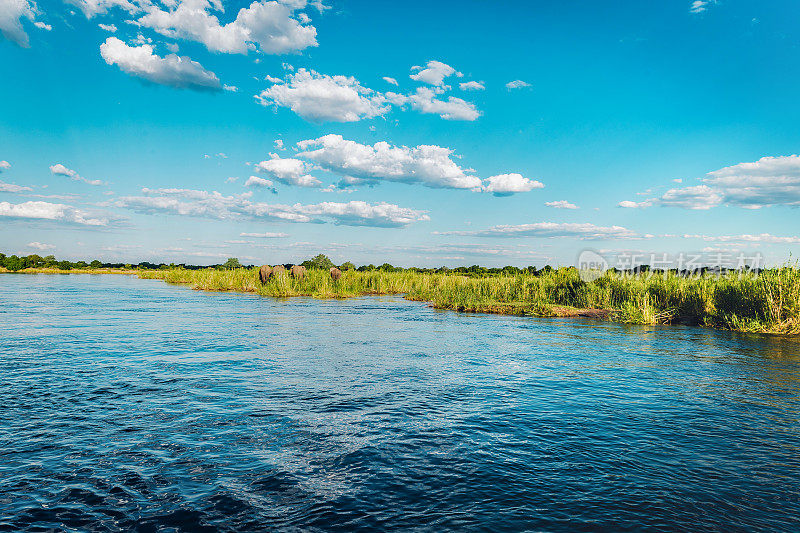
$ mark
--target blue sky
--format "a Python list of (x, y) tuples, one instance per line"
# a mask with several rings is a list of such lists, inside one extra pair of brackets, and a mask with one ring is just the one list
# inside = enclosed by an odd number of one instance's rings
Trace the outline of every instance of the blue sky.
[(7, 253), (45, 253), (75, 259), (215, 263), (233, 255), (251, 263), (300, 261), (322, 251), (338, 261), (425, 265), (573, 265), (582, 249), (650, 264), (651, 255), (693, 253), (709, 258), (762, 254), (772, 264), (800, 253), (800, 169), (797, 96), (800, 85), (800, 7), (791, 1), (537, 2), (374, 2), (347, 0), (260, 2), (97, 0), (48, 1), (0, 0), (0, 64), (4, 73), (0, 89), (0, 248)]

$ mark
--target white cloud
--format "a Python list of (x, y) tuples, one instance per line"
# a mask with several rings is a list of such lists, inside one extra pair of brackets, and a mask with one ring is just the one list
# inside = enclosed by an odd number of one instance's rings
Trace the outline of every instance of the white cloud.
[(395, 146), (383, 141), (371, 145), (343, 139), (340, 135), (330, 134), (319, 138), (301, 141), (296, 144), (301, 151), (296, 157), (312, 161), (323, 169), (343, 176), (339, 188), (362, 184), (374, 184), (380, 181), (407, 183), (417, 183), (434, 188), (469, 189), (475, 191), (491, 192), (497, 195), (506, 195), (518, 192), (524, 192), (543, 187), (543, 183), (528, 179), (516, 173), (493, 176), (484, 180), (472, 174), (473, 170), (461, 168), (453, 159), (453, 150), (435, 145), (420, 145), (415, 147)]
[(35, 22), (34, 21), (34, 26), (38, 28), (46, 31), (50, 31), (52, 30), (52, 26), (43, 22), (39, 21)]
[(11, 164), (9, 162), (4, 160), (0, 160), (0, 172), (11, 168)]
[(286, 83), (276, 84), (256, 95), (256, 99), (264, 106), (272, 105), (289, 108), (303, 118), (316, 122), (332, 121), (339, 122), (351, 122), (383, 115), (391, 109), (381, 94), (362, 86), (354, 77), (324, 75), (301, 68), (294, 74), (290, 75)]
[(238, 87), (230, 85), (223, 85), (223, 90), (230, 92), (238, 92)]
[(0, 192), (17, 193), (28, 192), (33, 190), (31, 187), (18, 185), (1, 181), (0, 182)]
[(235, 20), (225, 25), (220, 24), (218, 18), (209, 12), (223, 12), (223, 6), (220, 0), (183, 0), (169, 12), (154, 6), (146, 7), (146, 14), (136, 22), (142, 26), (148, 27), (170, 38), (182, 38), (203, 43), (210, 51), (243, 54), (254, 49), (269, 54), (280, 54), (297, 52), (307, 48), (317, 46), (315, 26), (307, 25), (307, 15), (301, 19), (295, 15), (295, 11), (306, 7), (306, 1), (283, 2), (269, 1), (256, 1), (239, 11)]
[(281, 139), (276, 139), (274, 142), (276, 148), (280, 150), (285, 150), (284, 143), (285, 142)]
[(654, 205), (669, 206), (704, 210), (723, 205), (736, 206), (751, 209), (772, 206), (800, 206), (800, 155), (774, 157), (763, 157), (757, 161), (738, 164), (707, 173), (701, 180), (702, 184), (669, 190), (660, 197), (639, 202), (623, 201), (618, 204), (622, 207), (649, 207)]
[(690, 5), (689, 9), (690, 13), (695, 13), (693, 14), (701, 13), (707, 10), (709, 5), (715, 0), (693, 0)]
[(297, 156), (313, 161), (325, 169), (343, 175), (369, 181), (385, 180), (407, 183), (421, 183), (429, 187), (471, 189), (480, 188), (482, 184), (480, 178), (469, 175), (450, 158), (453, 150), (433, 145), (422, 145), (415, 147), (393, 146), (385, 142), (379, 142), (372, 145), (366, 145), (344, 139), (340, 136), (331, 134), (319, 138), (299, 142), (298, 147), (303, 151)]
[(100, 180), (90, 180), (81, 176), (74, 170), (70, 169), (66, 167), (60, 163), (55, 164), (49, 167), (52, 174), (56, 175), (60, 175), (69, 177), (75, 181), (80, 181), (90, 185), (97, 186), (106, 184)]
[(529, 87), (532, 86), (528, 83), (524, 81), (520, 80), (516, 80), (506, 83), (506, 88), (511, 89), (516, 89)]
[(27, 247), (36, 249), (42, 251), (51, 250), (55, 249), (55, 246), (51, 244), (47, 244), (35, 241), (31, 242), (26, 245)]
[(117, 7), (131, 14), (140, 11), (139, 4), (145, 5), (150, 3), (148, 0), (68, 0), (71, 3), (76, 5), (83, 12), (87, 19), (90, 19), (97, 15), (103, 14), (113, 7)]
[(766, 233), (760, 234), (723, 235), (721, 236), (694, 235), (686, 234), (682, 238), (691, 239), (698, 239), (711, 242), (730, 243), (746, 243), (769, 244), (800, 244), (800, 237), (794, 236), (777, 236)]
[(283, 80), (280, 78), (275, 77), (268, 75), (266, 75), (264, 79), (266, 81), (273, 83), (283, 83)]
[(89, 226), (108, 226), (109, 218), (90, 213), (64, 204), (58, 204), (41, 201), (30, 201), (18, 204), (12, 204), (8, 202), (0, 202), (0, 217), (6, 217), (20, 219), (45, 220), (63, 222)]
[(145, 213), (162, 213), (218, 219), (261, 219), (299, 223), (318, 223), (329, 222), (339, 225), (385, 227), (402, 227), (417, 221), (429, 220), (428, 215), (423, 211), (406, 208), (384, 202), (373, 204), (361, 201), (353, 201), (345, 203), (327, 202), (316, 204), (272, 204), (250, 201), (252, 193), (225, 196), (217, 192), (183, 189), (143, 189), (144, 196), (131, 196), (118, 198), (114, 205)]
[(260, 188), (267, 187), (273, 187), (274, 183), (267, 179), (262, 178), (255, 176), (250, 176), (246, 181), (244, 185), (247, 187), (256, 187)]
[(397, 86), (398, 84), (397, 80), (395, 78), (389, 77), (383, 77), (382, 79), (386, 82), (393, 85)]
[(270, 180), (258, 177), (259, 176), (250, 176), (243, 185), (246, 187), (257, 188), (261, 188), (266, 189), (273, 193), (273, 194), (277, 194), (277, 191), (274, 186), (274, 183)]
[(459, 86), (461, 90), (485, 90), (485, 87), (483, 83), (475, 81), (467, 81), (469, 82), (460, 83)]
[(313, 188), (322, 186), (320, 180), (308, 174), (315, 166), (299, 159), (291, 158), (281, 158), (278, 154), (272, 153), (270, 155), (271, 159), (259, 162), (254, 168), (259, 172), (265, 173), (274, 179), (287, 185)]
[(412, 67), (412, 70), (420, 70), (416, 74), (412, 74), (409, 76), (412, 80), (419, 81), (432, 85), (439, 86), (443, 85), (445, 78), (455, 74), (461, 75), (452, 67), (444, 63), (437, 61), (429, 61), (424, 69), (420, 67)]
[(24, 48), (29, 48), (29, 38), (22, 26), (21, 19), (25, 18), (31, 21), (34, 21), (36, 8), (35, 3), (26, 0), (3, 0), (0, 3), (0, 33), (6, 39)]
[(117, 26), (113, 24), (106, 24), (100, 23), (99, 22), (98, 27), (104, 30), (109, 32), (114, 33), (118, 30)]
[(620, 226), (603, 227), (588, 223), (569, 223), (539, 222), (539, 223), (516, 225), (498, 225), (485, 230), (469, 231), (435, 232), (440, 235), (453, 235), (508, 238), (513, 237), (528, 237), (553, 238), (572, 237), (587, 240), (607, 239), (612, 240), (623, 240), (644, 238), (647, 236), (640, 236), (636, 232)]
[(400, 105), (410, 104), (412, 108), (425, 114), (437, 114), (442, 118), (448, 120), (460, 120), (473, 121), (480, 117), (481, 113), (477, 109), (475, 105), (460, 98), (451, 96), (446, 100), (442, 100), (435, 98), (441, 91), (423, 87), (418, 87), (416, 92), (409, 95), (400, 95), (392, 93), (387, 93), (387, 97), (393, 104)]
[(561, 200), (557, 201), (545, 202), (545, 206), (560, 209), (566, 209), (575, 210), (580, 208), (576, 205), (571, 203), (565, 200)]
[(489, 177), (484, 180), (485, 184), (482, 190), (486, 192), (490, 192), (497, 196), (507, 196), (515, 193), (528, 192), (537, 188), (543, 188), (544, 186), (541, 182), (523, 177), (520, 173), (509, 173)]
[(289, 237), (288, 233), (275, 232), (253, 233), (248, 233), (240, 233), (241, 238), (242, 237), (265, 238), (269, 239), (274, 238), (282, 238)]
[(200, 90), (219, 90), (221, 86), (220, 81), (214, 73), (203, 68), (201, 64), (185, 56), (181, 57), (174, 54), (169, 54), (163, 58), (153, 53), (153, 47), (147, 43), (140, 46), (129, 46), (116, 37), (109, 37), (100, 47), (101, 55), (108, 65), (116, 64), (125, 73), (136, 76), (154, 83), (180, 88), (188, 88)]

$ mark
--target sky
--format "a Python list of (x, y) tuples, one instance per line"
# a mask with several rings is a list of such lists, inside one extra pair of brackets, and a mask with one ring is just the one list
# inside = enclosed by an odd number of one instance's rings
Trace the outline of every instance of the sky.
[(800, 254), (800, 105), (800, 5), (795, 1), (698, 0), (630, 1), (426, 1), (291, 0), (240, 2), (213, 0), (0, 0), (0, 252), (113, 262), (163, 262), (214, 264), (233, 256), (248, 264), (299, 262), (321, 252), (340, 262), (428, 266), (579, 265), (589, 250), (612, 266), (710, 264), (784, 264)]

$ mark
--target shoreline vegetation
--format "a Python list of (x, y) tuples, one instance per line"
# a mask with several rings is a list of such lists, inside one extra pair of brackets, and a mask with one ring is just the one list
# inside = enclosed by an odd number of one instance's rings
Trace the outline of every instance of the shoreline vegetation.
[(389, 265), (356, 267), (350, 263), (341, 264), (341, 278), (335, 281), (328, 270), (333, 264), (326, 256), (320, 255), (303, 263), (308, 270), (302, 279), (296, 279), (287, 273), (272, 277), (263, 284), (259, 279), (259, 268), (242, 266), (234, 257), (223, 265), (208, 267), (143, 263), (132, 265), (92, 263), (40, 262), (23, 258), (16, 262), (2, 255), (0, 272), (56, 274), (77, 273), (100, 274), (133, 274), (142, 279), (158, 279), (168, 283), (188, 285), (197, 290), (242, 292), (274, 297), (346, 298), (367, 295), (403, 295), (407, 300), (428, 302), (435, 309), (540, 317), (585, 317), (634, 324), (684, 324), (755, 333), (800, 334), (800, 270), (796, 265), (756, 271), (700, 272), (650, 271), (642, 268), (632, 272), (605, 271), (589, 282), (576, 268), (517, 268), (489, 269), (478, 267), (451, 269), (403, 269)]
[(800, 269), (789, 267), (764, 270), (756, 274), (732, 272), (723, 275), (709, 274), (687, 277), (671, 272), (627, 274), (607, 272), (593, 281), (585, 282), (575, 267), (550, 270), (536, 274), (498, 275), (476, 277), (455, 273), (425, 273), (406, 270), (399, 272), (345, 270), (338, 281), (333, 281), (328, 271), (311, 268), (303, 279), (295, 279), (288, 275), (273, 277), (263, 284), (259, 281), (258, 268), (242, 268), (230, 270), (203, 270), (173, 269), (138, 272), (141, 279), (159, 279), (168, 283), (189, 285), (198, 290), (243, 292), (275, 297), (309, 296), (316, 298), (345, 298), (366, 295), (404, 295), (407, 300), (429, 302), (435, 309), (543, 317), (590, 317), (634, 324), (687, 324), (746, 332), (800, 334)]

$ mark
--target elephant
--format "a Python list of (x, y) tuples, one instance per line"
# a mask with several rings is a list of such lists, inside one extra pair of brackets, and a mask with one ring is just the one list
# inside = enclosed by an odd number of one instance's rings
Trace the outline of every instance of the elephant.
[(291, 276), (299, 280), (304, 278), (306, 274), (306, 267), (299, 265), (293, 265), (290, 270)]
[(342, 274), (342, 272), (339, 268), (335, 267), (331, 267), (330, 270), (330, 275), (333, 280), (333, 281), (337, 281), (341, 278)]
[(272, 277), (276, 277), (280, 275), (285, 275), (286, 271), (283, 265), (277, 265), (272, 268)]
[(264, 265), (260, 267), (259, 274), (259, 278), (262, 284), (266, 283), (273, 274), (273, 269), (268, 265)]

